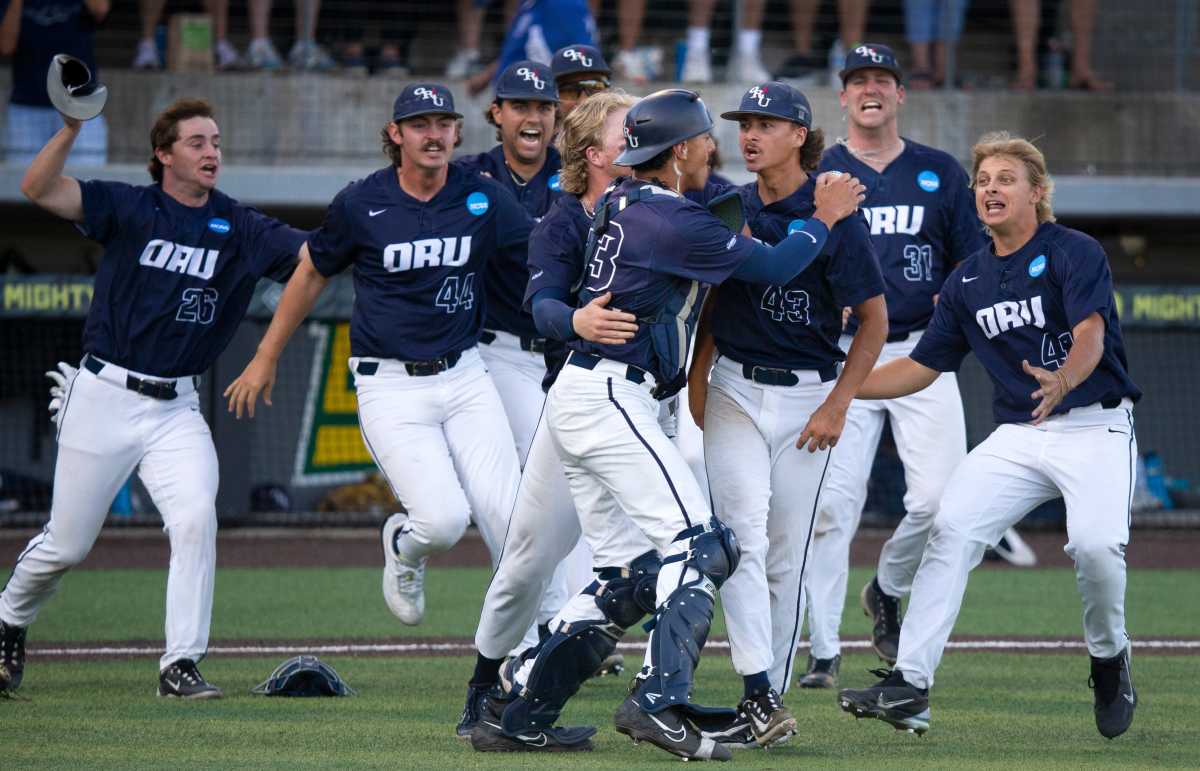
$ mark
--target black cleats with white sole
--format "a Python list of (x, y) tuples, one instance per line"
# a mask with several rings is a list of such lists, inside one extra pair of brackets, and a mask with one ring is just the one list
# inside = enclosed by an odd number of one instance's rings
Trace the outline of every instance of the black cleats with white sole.
[(0, 694), (10, 694), (16, 691), (22, 680), (25, 661), (25, 645), (27, 628), (8, 624), (0, 620)]
[(860, 594), (860, 603), (865, 615), (872, 619), (873, 624), (872, 637), (872, 645), (878, 656), (890, 666), (894, 666), (897, 656), (901, 624), (900, 599), (886, 594), (879, 586), (876, 576), (864, 586)]
[(732, 756), (730, 749), (723, 744), (701, 734), (690, 721), (685, 718), (683, 708), (673, 707), (651, 714), (641, 709), (632, 693), (618, 709), (614, 716), (614, 721), (617, 731), (628, 736), (635, 742), (646, 741), (670, 753), (688, 760), (710, 760), (729, 761)]
[(481, 752), (569, 752), (590, 751), (594, 748), (590, 738), (597, 733), (596, 727), (586, 726), (535, 728), (509, 733), (504, 730), (502, 724), (502, 714), (511, 700), (504, 697), (499, 688), (492, 688), (480, 704), (477, 722), (468, 735), (474, 750)]
[(1126, 650), (1112, 659), (1098, 659), (1091, 656), (1091, 673), (1088, 684), (1094, 691), (1094, 709), (1097, 728), (1100, 734), (1107, 738), (1112, 739), (1126, 732), (1132, 722), (1137, 702), (1137, 694), (1132, 684), (1130, 669), (1130, 653), (1128, 645)]
[(796, 733), (797, 723), (791, 712), (783, 706), (780, 697), (774, 689), (770, 689), (766, 694), (756, 697), (747, 698), (739, 703), (739, 710), (749, 721), (758, 745), (765, 748), (784, 742)]
[(468, 684), (466, 701), (458, 723), (456, 727), (456, 734), (460, 739), (469, 740), (473, 729), (478, 725), (489, 691), (493, 687), (488, 685), (474, 685)]
[(879, 669), (872, 672), (883, 679), (873, 686), (863, 689), (844, 689), (839, 692), (838, 702), (842, 710), (852, 714), (857, 718), (875, 718), (890, 724), (897, 729), (922, 735), (929, 729), (930, 711), (927, 691), (923, 691), (906, 682), (899, 670), (885, 670)]
[(197, 669), (195, 662), (185, 658), (176, 661), (160, 673), (158, 692), (159, 697), (172, 697), (198, 700), (220, 698), (224, 695), (219, 688), (207, 682)]
[(840, 654), (832, 658), (826, 659), (816, 659), (809, 655), (807, 673), (799, 679), (798, 684), (801, 688), (818, 688), (831, 689), (837, 687), (841, 660)]

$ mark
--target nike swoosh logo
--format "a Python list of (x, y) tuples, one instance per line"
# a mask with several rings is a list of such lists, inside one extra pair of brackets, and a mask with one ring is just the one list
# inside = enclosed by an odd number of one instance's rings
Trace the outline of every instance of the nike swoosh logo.
[(812, 234), (802, 230), (796, 232), (809, 238), (814, 244), (817, 243), (817, 239)]
[[(686, 728), (682, 727), (672, 730), (653, 715), (649, 715), (652, 721), (658, 725), (663, 731), (667, 738), (671, 741), (675, 743), (683, 742), (686, 737)], [(678, 733), (678, 738), (675, 737)]]
[(544, 270), (539, 270), (532, 274), (529, 279), (534, 280), (538, 278), (544, 274)]
[(1135, 704), (1135, 699), (1132, 694), (1125, 693), (1127, 694), (1122, 694), (1123, 698), (1124, 698), (1131, 704)]
[(754, 723), (759, 732), (766, 729), (769, 725), (769, 720), (765, 721), (759, 720), (757, 716), (751, 715), (751, 719)]
[(531, 736), (517, 735), (516, 738), (521, 741), (531, 746), (538, 747), (544, 747), (548, 743), (548, 739), (544, 733), (539, 732), (536, 736)]
[(884, 701), (881, 693), (877, 700), (877, 704), (880, 708), (889, 709), (911, 703), (915, 700), (911, 698), (903, 699), (892, 701)]
[(962, 276), (962, 283), (969, 283), (978, 279), (980, 277), (978, 276), (968, 278), (964, 276), (963, 278)]
[(375, 210), (369, 210), (368, 215), (370, 217), (374, 217), (386, 211), (386, 207), (385, 209)]

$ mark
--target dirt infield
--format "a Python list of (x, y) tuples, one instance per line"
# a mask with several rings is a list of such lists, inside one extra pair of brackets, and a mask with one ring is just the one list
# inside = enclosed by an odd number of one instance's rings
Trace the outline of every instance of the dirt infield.
[[(377, 531), (365, 528), (300, 530), (268, 529), (222, 531), (218, 538), (218, 567), (373, 567), (381, 565), (382, 557)], [(161, 531), (148, 529), (106, 530), (81, 566), (88, 569), (129, 568), (163, 569), (169, 557), (168, 539)], [(1125, 556), (1131, 568), (1200, 568), (1200, 530), (1135, 530)], [(489, 564), (486, 548), (473, 529), (453, 550), (432, 559), (431, 566), (485, 566)], [(1069, 567), (1073, 565), (1062, 549), (1066, 541), (1065, 533), (1037, 532), (1024, 535), (1043, 567)], [(851, 563), (855, 566), (873, 566), (889, 531), (865, 530), (859, 533), (852, 544)], [(10, 568), (36, 530), (0, 530), (0, 568)], [(1007, 567), (1004, 562), (987, 562), (990, 566)]]

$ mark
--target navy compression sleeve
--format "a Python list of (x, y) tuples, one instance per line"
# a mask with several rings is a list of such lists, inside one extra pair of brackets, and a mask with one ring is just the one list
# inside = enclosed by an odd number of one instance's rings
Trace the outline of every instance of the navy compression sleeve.
[(578, 335), (574, 331), (572, 320), (575, 309), (566, 303), (569, 296), (565, 290), (553, 287), (545, 287), (535, 293), (531, 301), (531, 308), (536, 328), (541, 334), (564, 342), (577, 339)]
[(803, 227), (772, 247), (760, 243), (732, 274), (735, 278), (752, 283), (784, 285), (810, 265), (820, 253), (829, 233), (828, 228), (819, 219), (813, 218), (807, 221)]

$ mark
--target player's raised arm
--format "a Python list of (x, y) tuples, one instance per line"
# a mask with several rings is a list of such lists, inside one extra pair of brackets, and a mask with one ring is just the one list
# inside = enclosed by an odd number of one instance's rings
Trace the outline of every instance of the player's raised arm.
[(329, 280), (315, 268), (309, 253), (308, 244), (301, 246), (299, 262), (294, 273), (286, 285), (278, 307), (254, 357), (239, 377), (232, 382), (223, 393), (229, 399), (228, 408), (239, 420), (244, 411), (253, 419), (258, 395), (262, 393), (264, 402), (269, 406), (279, 357), (293, 333), (310, 311)]
[(82, 222), (84, 217), (81, 189), (78, 180), (62, 175), (65, 163), (82, 126), (81, 121), (63, 115), (64, 126), (44, 146), (31, 163), (21, 183), (21, 192), (34, 203), (53, 214), (73, 222)]

